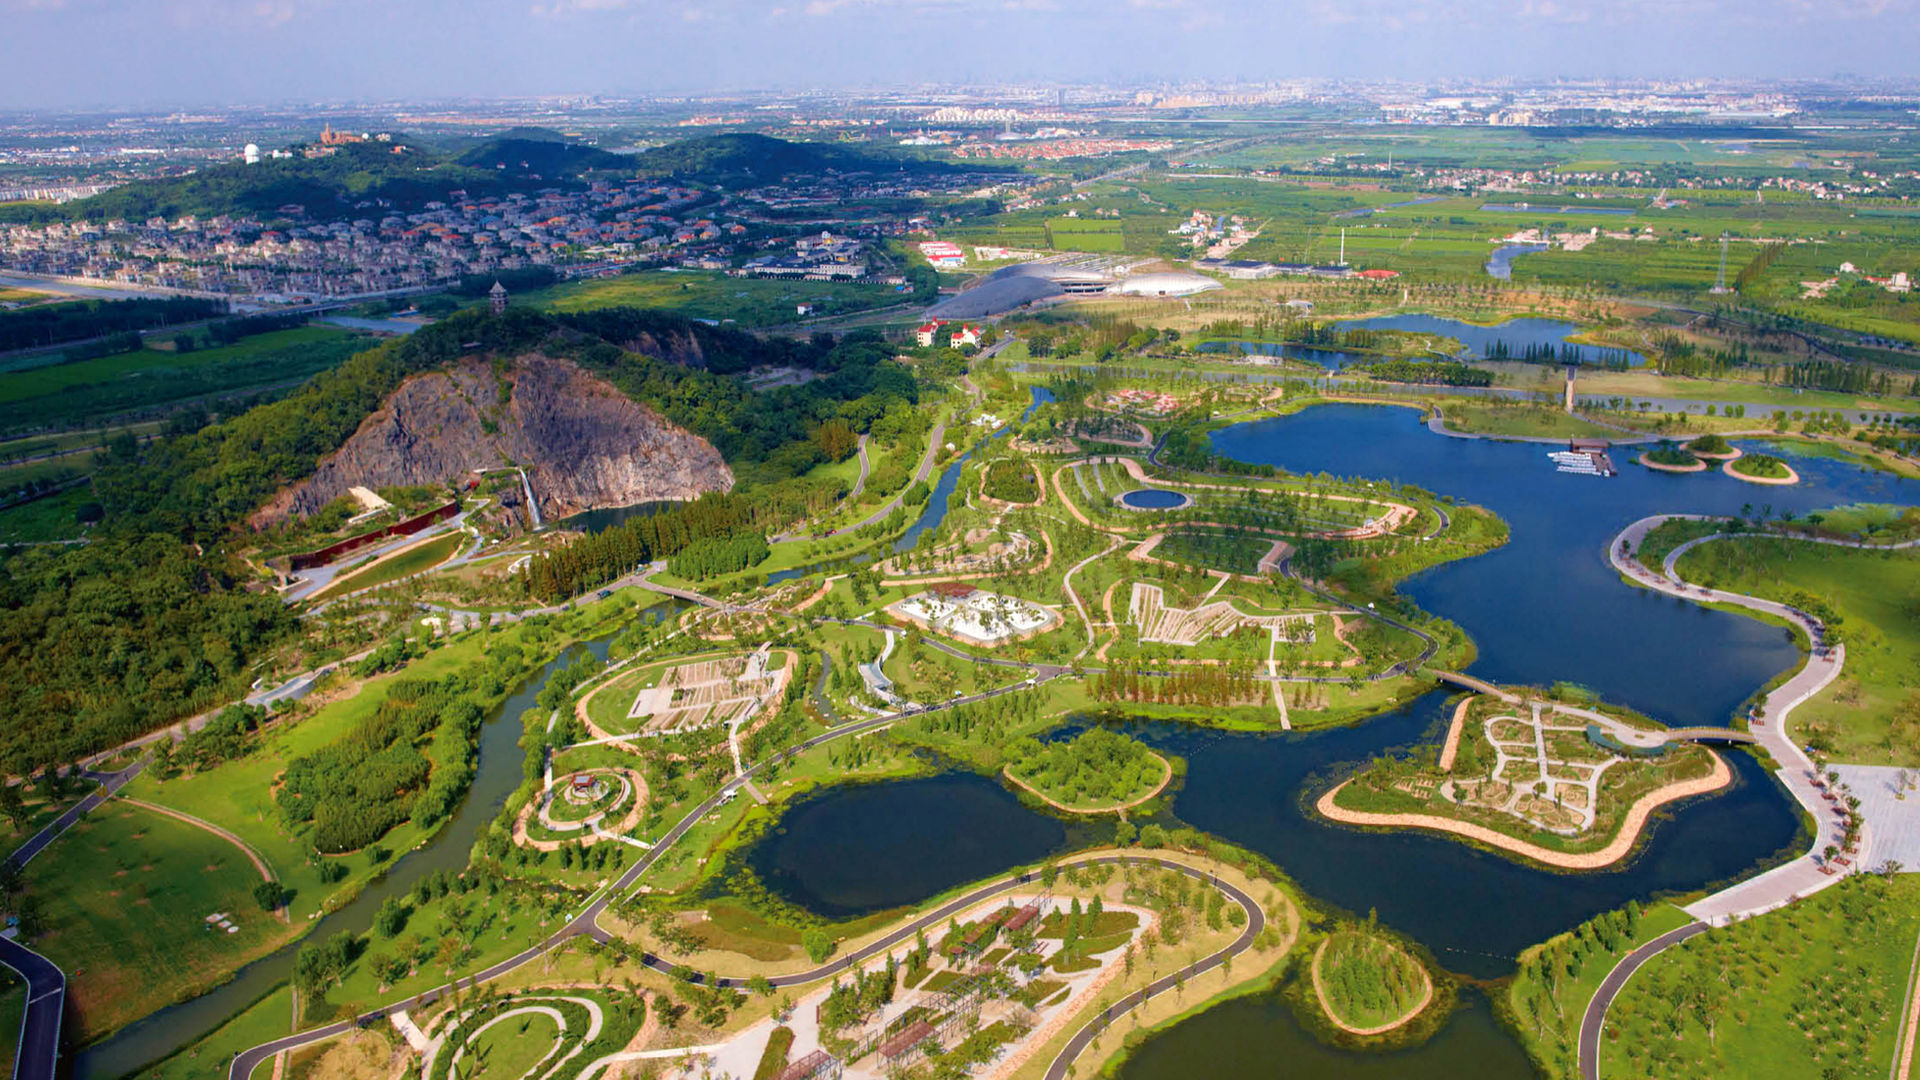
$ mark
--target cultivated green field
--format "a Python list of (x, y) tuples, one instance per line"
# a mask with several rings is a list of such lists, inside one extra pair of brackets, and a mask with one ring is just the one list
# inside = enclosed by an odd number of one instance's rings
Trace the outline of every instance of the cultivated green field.
[(126, 354), (12, 370), (0, 379), (0, 433), (76, 424), (204, 396), (237, 392), (302, 379), (335, 365), (372, 344), (369, 336), (332, 327), (310, 326), (258, 335), (228, 346), (211, 347), (183, 353), (147, 348)]
[(540, 309), (567, 312), (618, 306), (666, 309), (694, 318), (735, 322), (746, 329), (801, 323), (796, 306), (803, 303), (817, 305), (817, 315), (845, 314), (908, 301), (912, 297), (889, 286), (729, 277), (716, 271), (650, 271), (558, 284), (514, 299)]

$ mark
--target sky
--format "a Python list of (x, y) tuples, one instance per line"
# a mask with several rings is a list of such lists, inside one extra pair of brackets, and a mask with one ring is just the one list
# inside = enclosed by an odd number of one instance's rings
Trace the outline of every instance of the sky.
[(1200, 79), (1265, 81), (1301, 77), (1731, 77), (1920, 76), (1920, 0), (0, 0), (0, 109), (116, 108), (582, 94), (629, 95), (735, 89), (788, 91), (994, 81), (1144, 84)]

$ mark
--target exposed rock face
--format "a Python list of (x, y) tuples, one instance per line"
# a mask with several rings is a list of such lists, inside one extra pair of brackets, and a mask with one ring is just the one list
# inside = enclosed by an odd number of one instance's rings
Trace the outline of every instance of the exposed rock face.
[(542, 513), (548, 521), (585, 510), (660, 500), (688, 500), (710, 490), (729, 491), (735, 479), (718, 452), (704, 440), (675, 425), (568, 360), (530, 354), (512, 362), (500, 376), (486, 360), (468, 357), (449, 369), (409, 378), (339, 449), (321, 461), (313, 475), (278, 494), (251, 519), (256, 529), (314, 512), (356, 485), (372, 487), (460, 482), (475, 469), (513, 464), (525, 466)]

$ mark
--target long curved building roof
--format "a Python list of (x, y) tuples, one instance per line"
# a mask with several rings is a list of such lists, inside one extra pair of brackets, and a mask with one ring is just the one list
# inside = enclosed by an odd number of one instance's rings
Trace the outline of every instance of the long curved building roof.
[(1176, 271), (1158, 271), (1136, 275), (1122, 279), (1107, 290), (1108, 294), (1181, 297), (1223, 288), (1217, 280), (1195, 273)]

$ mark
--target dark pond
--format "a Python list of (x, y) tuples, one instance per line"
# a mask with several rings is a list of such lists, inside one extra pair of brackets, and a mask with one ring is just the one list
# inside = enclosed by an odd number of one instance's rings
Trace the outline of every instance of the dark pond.
[(1353, 1052), (1329, 1046), (1307, 1031), (1277, 993), (1238, 999), (1210, 1009), (1145, 1042), (1119, 1071), (1124, 1080), (1189, 1080), (1194, 1077), (1308, 1077), (1321, 1080), (1533, 1080), (1537, 1075), (1524, 1052), (1500, 1025), (1485, 997), (1469, 989), (1461, 995), (1461, 1005), (1434, 1036), (1418, 1046), (1391, 1052)]
[(1185, 506), (1188, 501), (1187, 497), (1177, 492), (1160, 489), (1137, 489), (1124, 494), (1120, 499), (1126, 506), (1137, 509), (1171, 509)]
[(564, 519), (559, 523), (562, 528), (590, 533), (596, 533), (621, 524), (634, 517), (649, 517), (668, 507), (679, 505), (677, 501), (666, 500), (646, 502), (619, 507), (589, 510)]
[(1111, 824), (1068, 826), (1056, 818), (1030, 811), (998, 782), (969, 773), (948, 773), (934, 777), (876, 784), (837, 787), (794, 805), (749, 856), (751, 866), (775, 893), (830, 918), (849, 918), (914, 903), (954, 887), (1070, 847), (1070, 837), (1083, 843), (1095, 835), (1111, 837)]

